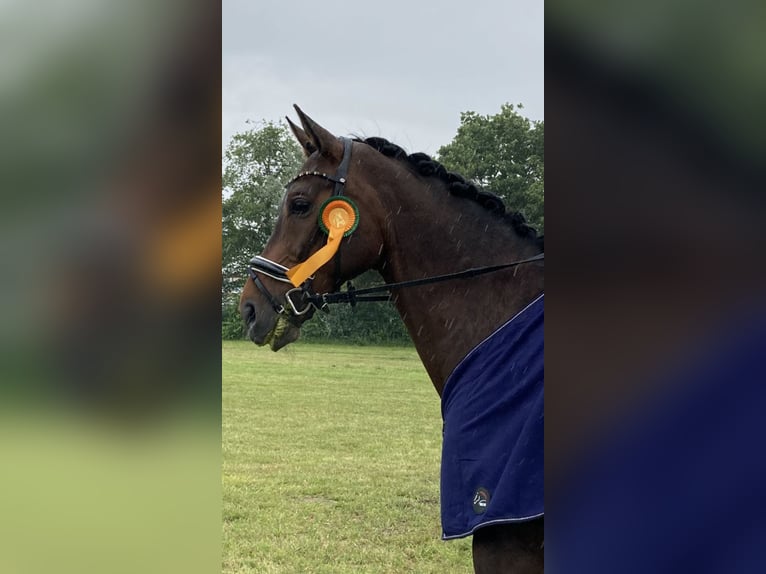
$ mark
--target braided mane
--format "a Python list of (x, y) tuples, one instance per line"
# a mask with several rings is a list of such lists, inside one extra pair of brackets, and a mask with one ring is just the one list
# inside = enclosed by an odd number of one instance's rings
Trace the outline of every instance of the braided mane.
[(419, 175), (426, 177), (434, 177), (442, 181), (452, 195), (469, 199), (477, 203), (512, 226), (518, 235), (536, 243), (540, 249), (544, 251), (544, 236), (538, 236), (536, 230), (528, 224), (524, 216), (519, 212), (507, 212), (506, 207), (502, 199), (493, 193), (480, 189), (475, 183), (454, 172), (449, 171), (440, 163), (424, 153), (417, 153), (409, 154), (401, 147), (383, 138), (377, 137), (368, 138), (354, 138), (354, 141), (366, 144), (386, 156), (402, 162)]

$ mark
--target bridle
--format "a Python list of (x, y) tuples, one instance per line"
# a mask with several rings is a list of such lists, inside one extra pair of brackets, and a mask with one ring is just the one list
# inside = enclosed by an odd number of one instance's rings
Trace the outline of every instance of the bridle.
[[(258, 272), (278, 281), (293, 285), (292, 281), (287, 276), (288, 268), (280, 264), (261, 256), (255, 256), (249, 263), (249, 275), (259, 290), (269, 302), (272, 307), (277, 314), (284, 315), (294, 324), (313, 307), (327, 310), (325, 306), (317, 307), (313, 301), (317, 295), (311, 287), (311, 277), (298, 287), (294, 287), (285, 293), (285, 299), (289, 309), (282, 304), (271, 294), (258, 276)], [(331, 197), (342, 197), (349, 167), (353, 142), (347, 138), (341, 138), (344, 145), (344, 150), (341, 162), (334, 176), (322, 172), (314, 171), (300, 172), (287, 183), (286, 188), (302, 177), (320, 177), (335, 183)], [(336, 278), (340, 269), (340, 248), (334, 257)], [(301, 302), (306, 303), (300, 308), (298, 306)]]
[[(282, 315), (295, 326), (300, 326), (303, 316), (313, 309), (329, 312), (329, 304), (348, 303), (353, 306), (358, 302), (390, 301), (391, 295), (376, 295), (375, 293), (390, 292), (390, 289), (416, 286), (463, 278), (473, 277), (544, 259), (544, 252), (532, 257), (503, 264), (468, 269), (458, 272), (414, 280), (385, 284), (363, 289), (355, 289), (349, 280), (346, 291), (337, 290), (329, 293), (319, 294), (313, 290), (311, 276), (299, 286), (293, 285), (287, 274), (290, 269), (274, 261), (259, 255), (250, 260), (248, 270), (250, 277), (278, 315)], [(288, 187), (297, 180), (304, 177), (319, 177), (335, 183), (331, 197), (342, 197), (351, 157), (352, 139), (341, 138), (344, 144), (344, 154), (334, 177), (323, 172), (313, 171), (300, 172), (285, 185)], [(292, 286), (284, 295), (285, 303), (281, 303), (267, 288), (260, 279), (259, 274)], [(335, 265), (336, 287), (339, 283), (338, 279), (340, 268), (340, 248), (334, 256)]]

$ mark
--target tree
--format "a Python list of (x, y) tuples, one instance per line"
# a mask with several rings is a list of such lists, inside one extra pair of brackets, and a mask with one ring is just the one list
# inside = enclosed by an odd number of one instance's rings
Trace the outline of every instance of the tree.
[(544, 223), (544, 121), (532, 121), (520, 115), (516, 110), (523, 109), (521, 105), (504, 104), (497, 115), (482, 115), (469, 111), (461, 114), (461, 121), (457, 134), (451, 143), (439, 149), (438, 158), (447, 168), (475, 181), (479, 185), (503, 198), (510, 210), (522, 212), (530, 223), (542, 234)]
[(271, 233), (278, 214), (278, 208), (285, 185), (294, 174), (298, 172), (303, 160), (301, 149), (285, 125), (265, 122), (253, 129), (234, 135), (224, 154), (222, 218), (222, 263), (223, 267), (222, 300), (222, 325), (224, 338), (238, 338), (242, 336), (242, 323), (237, 308), (239, 293), (247, 276), (244, 271), (250, 258), (254, 255), (262, 252)]

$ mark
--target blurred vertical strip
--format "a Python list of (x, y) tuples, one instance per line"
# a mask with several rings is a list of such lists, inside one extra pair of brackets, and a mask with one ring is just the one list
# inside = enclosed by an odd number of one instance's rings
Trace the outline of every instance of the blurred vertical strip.
[(0, 448), (3, 487), (0, 491), (0, 572), (211, 572), (220, 570), (220, 418), (221, 144), (220, 132), (221, 2), (202, 0), (111, 2), (100, 0), (74, 0), (66, 3), (13, 1), (0, 4), (0, 231), (2, 255), (0, 290)]
[(546, 219), (548, 320), (546, 326), (546, 488), (548, 507), (548, 562), (555, 570), (590, 573), (759, 572), (766, 570), (766, 385), (766, 267), (764, 263), (766, 200), (766, 37), (763, 33), (764, 4), (755, 2), (596, 2), (552, 0), (546, 3)]

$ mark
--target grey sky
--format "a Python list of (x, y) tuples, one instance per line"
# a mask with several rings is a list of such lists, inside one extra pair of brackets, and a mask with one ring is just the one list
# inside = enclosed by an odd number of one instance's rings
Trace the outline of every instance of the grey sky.
[(222, 134), (224, 147), (232, 135), (247, 128), (245, 120), (278, 120), (288, 114), (295, 120), (292, 104), (296, 103), (315, 120), (338, 135), (382, 136), (412, 151), (434, 154), (455, 136), (461, 112), (471, 110), (484, 114), (497, 114), (502, 103), (524, 104), (523, 115), (536, 120), (544, 119), (543, 2), (536, 0), (411, 1), (392, 0), (382, 3), (341, 0), (223, 0), (223, 97)]

